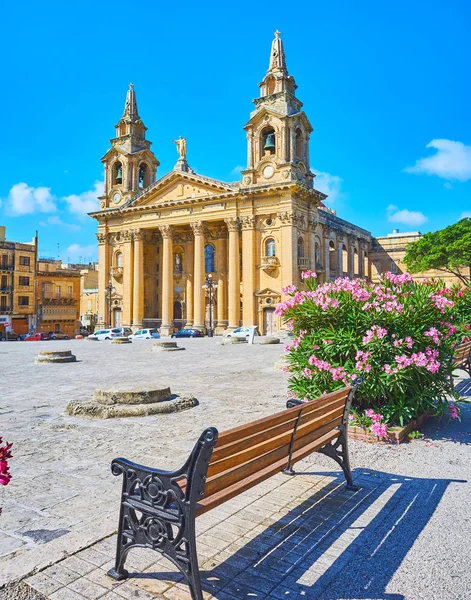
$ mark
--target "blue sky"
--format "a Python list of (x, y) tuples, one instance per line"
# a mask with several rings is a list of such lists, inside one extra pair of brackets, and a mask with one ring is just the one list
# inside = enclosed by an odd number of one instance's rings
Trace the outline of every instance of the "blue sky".
[(271, 41), (276, 28), (282, 32), (289, 72), (296, 77), (298, 95), (314, 128), (310, 148), (312, 169), (319, 174), (316, 186), (331, 195), (327, 202), (340, 216), (381, 236), (398, 227), (402, 231), (433, 231), (471, 214), (471, 83), (469, 78), (471, 3), (451, 0), (384, 3), (375, 1), (300, 2), (294, 5), (274, 0), (268, 4), (240, 1), (236, 3), (200, 2), (158, 3), (144, 0), (136, 5), (122, 0), (72, 3), (27, 1), (20, 4), (6, 3), (2, 8), (3, 27), (0, 46), (3, 61), (0, 88), (3, 140), (0, 150), (0, 224), (6, 225), (8, 240), (27, 241), (39, 230), (40, 255), (73, 260), (96, 258), (95, 223), (85, 212), (94, 208), (103, 176), (100, 158), (106, 151), (122, 111), (129, 81), (135, 84), (140, 114), (161, 165), (157, 176), (163, 176), (177, 161), (174, 139), (181, 135), (187, 138), (188, 160), (195, 172), (225, 180), (238, 180), (237, 169), (246, 164), (245, 124), (259, 90), (257, 84), (267, 71)]

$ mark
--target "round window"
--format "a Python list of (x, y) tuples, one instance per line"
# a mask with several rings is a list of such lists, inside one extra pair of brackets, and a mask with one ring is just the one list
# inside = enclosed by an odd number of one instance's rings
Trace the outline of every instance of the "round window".
[(267, 304), (271, 304), (272, 303), (272, 299), (271, 298), (267, 298), (266, 301)]
[(271, 226), (273, 222), (274, 221), (270, 218), (269, 217), (266, 221), (266, 225)]

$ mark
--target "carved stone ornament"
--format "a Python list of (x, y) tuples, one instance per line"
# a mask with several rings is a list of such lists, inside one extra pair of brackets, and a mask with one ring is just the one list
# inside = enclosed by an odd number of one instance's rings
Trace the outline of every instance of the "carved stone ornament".
[(195, 236), (198, 235), (204, 235), (206, 231), (206, 227), (203, 221), (198, 221), (196, 222), (190, 224), (190, 225)]
[(294, 213), (290, 212), (285, 211), (277, 213), (277, 217), (278, 217), (282, 224), (292, 224), (294, 221), (295, 217)]
[(144, 231), (140, 229), (135, 229), (137, 230), (133, 230), (133, 237), (134, 241), (143, 241), (145, 234), (145, 232)]
[(229, 232), (239, 231), (240, 227), (239, 217), (230, 217), (232, 218), (228, 218), (224, 219), (227, 226)]
[(133, 235), (131, 230), (126, 230), (119, 232), (121, 233), (120, 238), (123, 242), (130, 242), (132, 239)]
[(165, 225), (159, 225), (158, 227), (162, 236), (162, 238), (167, 239), (172, 239), (173, 235), (172, 226), (167, 224)]
[(96, 235), (98, 242), (99, 245), (105, 244), (107, 241), (108, 237), (106, 233), (98, 232)]
[(290, 171), (288, 170), (284, 170), (283, 173), (282, 172), (284, 178), (287, 179), (289, 177)]
[(241, 218), (241, 225), (242, 229), (254, 229), (255, 225), (255, 218), (253, 215), (249, 215)]
[(251, 182), (252, 181), (250, 176), (244, 176), (244, 180), (243, 180), (246, 185), (249, 185)]
[(228, 237), (228, 230), (225, 228), (227, 227), (219, 226), (213, 231), (215, 231), (216, 239), (227, 239)]

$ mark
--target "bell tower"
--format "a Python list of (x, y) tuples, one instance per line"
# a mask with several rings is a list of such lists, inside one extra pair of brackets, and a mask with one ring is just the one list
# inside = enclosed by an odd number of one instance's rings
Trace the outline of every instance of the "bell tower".
[(147, 129), (138, 114), (136, 95), (133, 84), (130, 84), (126, 99), (123, 115), (115, 126), (116, 132), (116, 137), (110, 140), (112, 146), (101, 160), (104, 164), (105, 174), (104, 194), (99, 199), (101, 208), (107, 208), (121, 205), (141, 190), (146, 188), (155, 181), (157, 169), (160, 163), (150, 149), (151, 143), (145, 139), (145, 133)]
[(306, 115), (301, 109), (303, 105), (295, 96), (296, 84), (294, 78), (288, 74), (283, 44), (280, 32), (276, 30), (271, 49), (269, 67), (266, 75), (260, 84), (260, 97), (254, 100), (255, 108), (244, 128), (247, 132), (248, 146), (247, 170), (242, 171), (244, 185), (258, 185), (284, 181), (301, 181), (312, 189), (314, 174), (310, 171), (309, 160), (309, 138), (313, 129)]

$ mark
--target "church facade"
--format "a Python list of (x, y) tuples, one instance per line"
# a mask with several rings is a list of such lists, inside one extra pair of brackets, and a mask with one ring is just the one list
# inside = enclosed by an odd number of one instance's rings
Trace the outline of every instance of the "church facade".
[[(285, 286), (300, 283), (301, 272), (309, 269), (316, 272), (321, 281), (330, 281), (339, 276), (369, 276), (368, 252), (371, 242), (371, 233), (341, 219), (323, 205), (326, 195), (315, 189), (315, 174), (310, 170), (309, 145), (313, 129), (295, 93), (297, 85), (287, 70), (282, 39), (277, 31), (272, 44), (268, 71), (260, 85), (260, 97), (254, 100), (255, 108), (245, 126), (248, 144), (247, 165), (239, 182), (227, 183), (195, 173), (187, 162), (185, 138), (176, 139), (179, 158), (173, 170), (157, 179), (158, 160), (150, 149), (151, 143), (146, 138), (146, 128), (138, 113), (136, 95), (132, 85), (128, 91), (123, 115), (116, 126), (116, 137), (111, 140), (111, 148), (102, 159), (105, 170), (105, 186), (99, 210), (90, 214), (98, 221), (99, 267), (99, 326), (159, 327), (164, 335), (184, 326), (208, 330), (210, 313), (216, 335), (243, 325), (257, 325), (261, 333), (272, 334), (282, 326), (273, 312)], [(205, 284), (208, 277), (214, 284), (211, 296)]]

